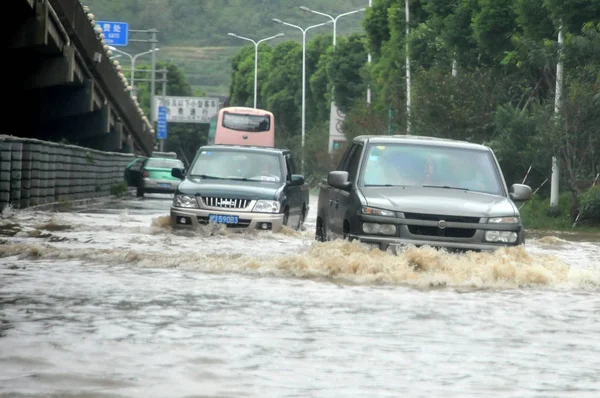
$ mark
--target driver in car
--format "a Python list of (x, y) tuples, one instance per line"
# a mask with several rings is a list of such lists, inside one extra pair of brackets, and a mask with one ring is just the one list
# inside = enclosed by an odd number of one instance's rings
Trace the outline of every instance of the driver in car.
[(278, 165), (271, 162), (267, 160), (268, 161), (262, 161), (258, 164), (255, 163), (251, 168), (248, 174), (248, 179), (260, 181), (265, 181), (276, 182), (280, 181), (280, 173)]
[(422, 186), (426, 182), (428, 169), (427, 162), (419, 156), (415, 156), (409, 153), (395, 152), (384, 154), (382, 158), (384, 174), (383, 178), (384, 182), (383, 185), (388, 185)]

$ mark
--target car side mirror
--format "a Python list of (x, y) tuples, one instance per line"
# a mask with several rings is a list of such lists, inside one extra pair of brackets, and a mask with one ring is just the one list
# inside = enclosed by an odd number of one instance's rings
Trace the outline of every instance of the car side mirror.
[(345, 190), (349, 188), (352, 184), (348, 180), (349, 175), (347, 171), (333, 171), (328, 174), (327, 183), (332, 187)]
[(183, 180), (185, 177), (185, 170), (181, 168), (172, 168), (171, 173), (172, 176), (181, 180)]
[(303, 175), (293, 174), (291, 176), (290, 185), (293, 186), (300, 186), (304, 184), (305, 182)]
[(518, 184), (512, 184), (510, 191), (510, 198), (514, 201), (525, 201), (529, 200), (532, 196), (532, 189), (528, 185)]

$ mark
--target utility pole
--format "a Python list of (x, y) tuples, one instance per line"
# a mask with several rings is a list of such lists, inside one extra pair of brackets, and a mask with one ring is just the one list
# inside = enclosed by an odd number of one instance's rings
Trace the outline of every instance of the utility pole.
[(409, 25), (410, 19), (409, 0), (405, 0), (406, 26), (406, 65), (406, 102), (407, 124), (407, 134), (411, 134), (411, 85), (410, 66), (409, 41), (410, 27)]
[[(556, 121), (558, 124), (562, 103), (563, 75), (563, 62), (564, 30), (562, 19), (559, 23), (558, 42), (558, 60), (556, 72), (555, 104), (554, 110)], [(559, 163), (557, 158), (553, 155), (552, 160), (550, 207), (554, 209), (558, 208), (559, 196)]]
[(131, 30), (128, 32), (135, 33), (144, 33), (149, 35), (151, 37), (148, 39), (132, 39), (128, 41), (135, 42), (150, 43), (151, 45), (152, 56), (151, 77), (150, 81), (151, 85), (151, 123), (156, 122), (155, 98), (156, 82), (155, 74), (156, 72), (156, 46), (158, 42), (157, 37), (158, 30), (153, 28), (154, 29), (140, 30)]
[[(371, 105), (371, 90), (370, 83), (368, 83), (367, 88), (367, 96), (366, 100), (367, 104)], [(368, 64), (370, 65), (372, 60), (371, 54), (372, 53), (368, 52), (367, 59)], [(368, 7), (371, 8), (372, 6), (372, 0), (369, 0), (369, 2)]]

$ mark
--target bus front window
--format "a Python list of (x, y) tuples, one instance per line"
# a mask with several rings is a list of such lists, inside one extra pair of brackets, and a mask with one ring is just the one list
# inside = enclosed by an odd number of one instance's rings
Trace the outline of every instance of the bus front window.
[(234, 130), (250, 132), (266, 132), (270, 130), (270, 115), (259, 115), (239, 114), (229, 113), (224, 113), (222, 123), (223, 127)]

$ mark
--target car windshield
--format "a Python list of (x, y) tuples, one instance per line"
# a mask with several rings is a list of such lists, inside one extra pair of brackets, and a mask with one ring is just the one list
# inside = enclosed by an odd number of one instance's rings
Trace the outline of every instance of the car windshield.
[(385, 145), (373, 145), (368, 148), (368, 155), (363, 166), (362, 185), (367, 186), (425, 186), (443, 189), (461, 189), (500, 195), (504, 192), (495, 161), (490, 152), (474, 149), (423, 145), (387, 144)]
[(202, 150), (191, 168), (190, 175), (195, 176), (200, 176), (206, 178), (229, 179), (236, 179), (256, 181), (274, 182), (278, 182), (282, 180), (282, 173), (280, 161), (277, 155), (258, 151), (254, 152), (248, 151), (217, 149), (219, 150)]
[(148, 168), (161, 169), (184, 168), (183, 164), (180, 160), (176, 159), (168, 159), (150, 158), (147, 162), (145, 167)]

